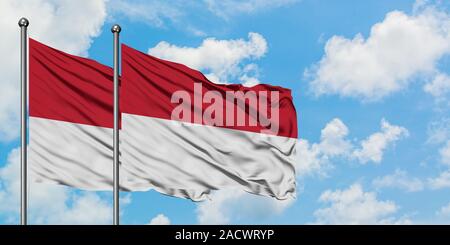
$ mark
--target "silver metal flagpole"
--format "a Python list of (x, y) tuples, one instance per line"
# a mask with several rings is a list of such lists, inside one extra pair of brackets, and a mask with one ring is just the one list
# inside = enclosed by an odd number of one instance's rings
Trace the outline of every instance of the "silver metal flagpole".
[(21, 31), (21, 198), (20, 202), (21, 206), (20, 211), (20, 225), (27, 225), (27, 132), (27, 78), (27, 28), (30, 22), (25, 18), (21, 18), (18, 23), (20, 27)]
[(121, 30), (120, 26), (116, 24), (111, 28), (114, 38), (114, 75), (114, 122), (113, 143), (113, 147), (114, 149), (113, 158), (114, 163), (113, 166), (113, 225), (120, 225), (119, 218), (119, 79), (118, 81), (119, 75), (119, 34)]

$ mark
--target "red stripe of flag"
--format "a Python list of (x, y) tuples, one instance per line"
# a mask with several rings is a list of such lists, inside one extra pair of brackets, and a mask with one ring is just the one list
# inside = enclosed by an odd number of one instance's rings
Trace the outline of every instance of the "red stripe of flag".
[(113, 126), (113, 69), (107, 66), (101, 64), (93, 60), (72, 55), (63, 52), (47, 46), (30, 38), (29, 41), (29, 54), (30, 80), (29, 84), (30, 112), (30, 116), (82, 124), (112, 128)]
[[(172, 97), (176, 91), (186, 91), (190, 96), (192, 104), (190, 110), (192, 115), (189, 122), (206, 125), (210, 125), (203, 120), (203, 115), (211, 103), (206, 103), (202, 100), (199, 104), (195, 105), (194, 100), (194, 83), (202, 87), (201, 92), (202, 97), (209, 91), (217, 91), (225, 100), (227, 92), (255, 92), (258, 99), (262, 96), (259, 92), (266, 92), (277, 91), (279, 94), (279, 130), (274, 134), (281, 136), (297, 138), (297, 126), (296, 113), (292, 101), (291, 90), (284, 88), (262, 84), (251, 87), (246, 87), (239, 84), (224, 85), (211, 83), (201, 72), (189, 68), (184, 65), (156, 58), (141, 52), (122, 44), (122, 70), (121, 103), (121, 111), (125, 113), (171, 120), (172, 113), (179, 103), (170, 102)], [(259, 133), (270, 126), (262, 125), (259, 120), (255, 126), (248, 125), (251, 115), (250, 111), (255, 110), (259, 113), (267, 113), (270, 119), (271, 113), (269, 109), (265, 112), (261, 110), (259, 103), (257, 107), (245, 100), (245, 108), (238, 107), (236, 100), (232, 103), (228, 102), (223, 103), (222, 124), (214, 126)], [(237, 110), (245, 110), (246, 125), (227, 124), (226, 106), (234, 107), (234, 119), (237, 119)], [(270, 108), (270, 95), (266, 99), (268, 103), (267, 107)]]

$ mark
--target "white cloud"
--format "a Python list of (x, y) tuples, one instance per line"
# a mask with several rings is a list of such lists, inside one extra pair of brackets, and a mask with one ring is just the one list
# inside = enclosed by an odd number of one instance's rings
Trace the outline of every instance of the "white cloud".
[[(29, 206), (28, 215), (31, 223), (36, 224), (110, 224), (112, 216), (112, 208), (110, 204), (95, 193), (83, 192), (77, 192), (62, 186), (30, 183), (29, 188)], [(0, 169), (0, 214), (6, 219), (14, 223), (18, 222), (20, 190), (20, 181), (19, 174), (20, 170), (19, 159), (20, 161), (19, 149), (14, 149), (9, 155), (6, 165)]]
[(170, 219), (163, 214), (159, 214), (151, 220), (149, 224), (150, 225), (170, 225)]
[(313, 175), (317, 174), (320, 176), (326, 176), (327, 171), (332, 168), (332, 166), (329, 160), (334, 157), (344, 156), (347, 155), (352, 146), (350, 142), (346, 138), (349, 131), (345, 124), (339, 118), (333, 118), (321, 131), (321, 138), (320, 142), (311, 144), (305, 139), (299, 139), (297, 146), (297, 152), (298, 158), (296, 167), (296, 171), (299, 176)]
[(425, 84), (424, 89), (425, 91), (434, 96), (440, 98), (449, 93), (450, 91), (450, 78), (447, 74), (439, 73), (434, 78), (430, 83)]
[(381, 132), (378, 132), (371, 135), (366, 139), (361, 142), (361, 148), (354, 151), (352, 156), (354, 157), (364, 164), (370, 161), (377, 163), (380, 163), (383, 157), (384, 152), (388, 146), (398, 140), (408, 136), (409, 134), (407, 129), (403, 127), (392, 125), (384, 119), (382, 119), (381, 124)]
[[(76, 194), (66, 194), (65, 204), (70, 199), (70, 205), (68, 204), (57, 213), (46, 211), (42, 213), (39, 218), (43, 218), (44, 222), (41, 223), (56, 224), (111, 224), (111, 216), (112, 208), (109, 203), (98, 195), (94, 193), (85, 192), (85, 193), (80, 195)], [(47, 206), (46, 209), (53, 209), (53, 206)], [(48, 191), (47, 187), (45, 191)]]
[(313, 175), (326, 176), (328, 171), (333, 167), (328, 160), (323, 154), (317, 144), (311, 144), (305, 139), (299, 139), (297, 143), (297, 153), (298, 159), (296, 163), (296, 174), (300, 176), (308, 176)]
[[(311, 78), (310, 87), (313, 93), (317, 95), (330, 94), (337, 94), (347, 97), (356, 97), (368, 101), (377, 100), (390, 94), (406, 88), (414, 76), (421, 74), (434, 74), (437, 70), (436, 65), (440, 58), (450, 53), (450, 15), (431, 6), (423, 7), (417, 7), (413, 14), (409, 15), (399, 11), (393, 11), (388, 13), (383, 21), (372, 26), (369, 36), (365, 39), (362, 34), (357, 34), (352, 40), (341, 36), (334, 36), (326, 42), (325, 54), (319, 63), (304, 72)], [(430, 89), (435, 86), (429, 85)]]
[(435, 189), (450, 188), (450, 170), (448, 170), (440, 173), (440, 175), (434, 178), (429, 178), (428, 180), (428, 184), (431, 189)]
[(255, 220), (255, 222), (263, 220), (266, 218), (279, 214), (282, 212), (293, 203), (294, 199), (282, 200), (277, 200), (272, 198), (250, 194), (237, 189), (224, 189), (215, 192), (210, 195), (210, 200), (198, 204), (196, 212), (197, 212), (197, 217), (199, 224), (232, 224), (240, 222), (243, 219), (250, 219)]
[(106, 15), (105, 0), (82, 0), (78, 1), (64, 0), (60, 1), (30, 0), (17, 1), (11, 0), (0, 1), (0, 28), (2, 31), (2, 37), (0, 40), (0, 52), (2, 56), (8, 58), (0, 60), (0, 71), (2, 78), (0, 84), (2, 88), (0, 96), (0, 141), (14, 140), (18, 135), (19, 115), (19, 40), (19, 28), (17, 23), (20, 17), (26, 16), (30, 22), (29, 31), (30, 37), (35, 38), (51, 46), (70, 53), (80, 55), (87, 55), (87, 51), (90, 46), (93, 37), (98, 35), (104, 22)]
[(335, 118), (326, 125), (324, 129), (321, 130), (321, 141), (319, 147), (324, 154), (328, 156), (335, 156), (344, 154), (349, 151), (352, 147), (350, 142), (346, 138), (349, 132), (347, 127), (339, 118)]
[(213, 13), (222, 18), (227, 19), (238, 14), (251, 14), (265, 10), (279, 7), (288, 5), (296, 2), (299, 0), (204, 0), (209, 10)]
[(410, 220), (404, 218), (398, 219), (392, 216), (394, 214), (398, 211), (399, 207), (392, 201), (382, 201), (377, 199), (376, 193), (372, 192), (364, 192), (364, 191), (360, 184), (354, 184), (347, 189), (331, 191), (333, 190), (328, 190), (322, 193), (319, 199), (320, 202), (328, 204), (330, 206), (318, 209), (313, 213), (316, 218), (316, 223), (321, 224), (389, 224), (410, 223)]
[(437, 213), (437, 215), (446, 217), (450, 217), (450, 203), (448, 203), (448, 204), (442, 207), (441, 208)]
[(410, 177), (405, 171), (399, 170), (398, 169), (392, 174), (381, 177), (379, 177), (373, 180), (372, 184), (375, 188), (379, 189), (388, 187), (393, 188), (398, 188), (404, 190), (408, 192), (415, 192), (420, 191), (424, 189), (424, 183), (418, 178)]
[(334, 168), (330, 161), (335, 158), (357, 159), (362, 164), (372, 161), (376, 163), (381, 163), (385, 151), (392, 143), (408, 135), (407, 129), (399, 126), (389, 124), (385, 119), (381, 119), (381, 132), (377, 132), (371, 135), (366, 139), (358, 143), (361, 145), (357, 150), (353, 143), (347, 139), (349, 132), (348, 128), (340, 119), (336, 118), (328, 123), (321, 131), (321, 135), (320, 142), (316, 143), (311, 143), (305, 139), (299, 139), (297, 146), (297, 152), (298, 158), (296, 168), (298, 176), (313, 175), (326, 176), (328, 170)]
[[(206, 76), (214, 82), (226, 83), (231, 80), (241, 78), (244, 82), (256, 77), (248, 75), (258, 69), (255, 64), (251, 64), (244, 67), (241, 65), (244, 61), (260, 59), (267, 51), (267, 43), (263, 36), (257, 33), (248, 33), (248, 41), (242, 39), (230, 40), (218, 40), (214, 38), (208, 38), (204, 40), (200, 46), (195, 48), (191, 47), (176, 46), (163, 41), (159, 43), (154, 47), (149, 49), (148, 53), (160, 58), (182, 63), (194, 69), (201, 70), (207, 74)], [(258, 81), (253, 79), (252, 82)]]
[(242, 75), (237, 79), (245, 85), (245, 86), (250, 87), (261, 83), (261, 81), (257, 78), (260, 76), (260, 72), (259, 68), (256, 64), (252, 63), (247, 65), (246, 65), (241, 72)]

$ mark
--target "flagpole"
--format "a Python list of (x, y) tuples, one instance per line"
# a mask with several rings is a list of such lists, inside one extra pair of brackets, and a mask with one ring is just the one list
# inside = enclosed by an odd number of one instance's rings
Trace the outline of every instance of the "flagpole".
[(113, 166), (113, 225), (120, 225), (119, 218), (119, 79), (119, 34), (121, 30), (120, 26), (116, 24), (111, 28), (114, 38), (114, 94), (114, 118), (113, 147), (114, 149), (113, 158), (114, 163)]
[(27, 67), (27, 28), (30, 22), (25, 18), (21, 18), (18, 23), (21, 30), (21, 96), (21, 150), (21, 183), (20, 216), (20, 225), (27, 225), (27, 132)]

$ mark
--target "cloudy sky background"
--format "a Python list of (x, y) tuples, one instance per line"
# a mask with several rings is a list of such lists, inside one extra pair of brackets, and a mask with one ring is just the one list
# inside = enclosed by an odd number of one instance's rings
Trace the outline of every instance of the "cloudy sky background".
[[(0, 196), (0, 224), (17, 224), (19, 219), (19, 34), (18, 19), (25, 15), (30, 21), (29, 33), (31, 37), (69, 53), (93, 58), (107, 65), (112, 65), (112, 42), (111, 25), (118, 22), (122, 26), (121, 41), (137, 49), (162, 58), (179, 62), (203, 71), (213, 82), (254, 84), (268, 83), (292, 89), (298, 116), (299, 136), (297, 170), (297, 196), (295, 200), (279, 201), (234, 190), (221, 190), (212, 194), (210, 201), (198, 203), (162, 195), (153, 191), (121, 194), (122, 224), (411, 224), (450, 223), (450, 5), (447, 1), (405, 0), (330, 1), (306, 0), (204, 0), (200, 1), (86, 0), (1, 0), (0, 5), (0, 27), (2, 31), (0, 42)], [(32, 184), (30, 188), (30, 224), (109, 224), (112, 219), (112, 195), (108, 192), (87, 192), (59, 186)]]

